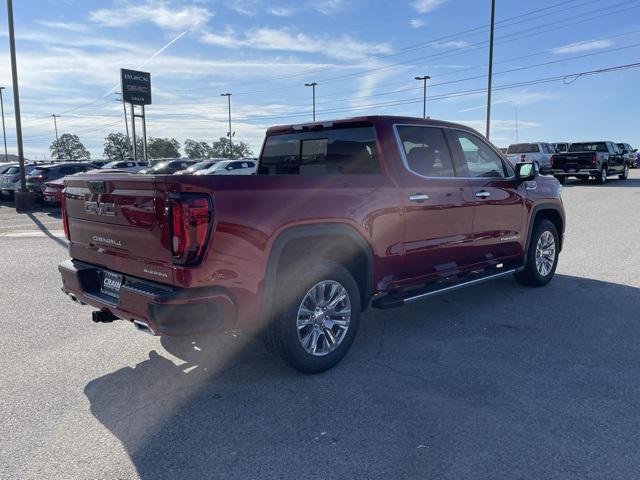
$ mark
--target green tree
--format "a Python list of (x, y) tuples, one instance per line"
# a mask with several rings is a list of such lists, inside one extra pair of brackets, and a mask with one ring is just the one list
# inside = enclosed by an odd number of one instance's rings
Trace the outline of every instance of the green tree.
[(52, 142), (50, 149), (51, 155), (55, 158), (78, 161), (76, 160), (86, 160), (90, 159), (90, 153), (82, 143), (77, 135), (71, 134), (63, 134), (58, 141)]
[(186, 156), (190, 159), (204, 159), (211, 158), (211, 146), (204, 141), (200, 142), (189, 139), (184, 141), (184, 151)]
[[(229, 157), (229, 139), (225, 137), (221, 137), (218, 141), (214, 141), (211, 145), (211, 153), (210, 158)], [(248, 144), (240, 141), (235, 141), (233, 144), (232, 158), (243, 158), (252, 156), (253, 154)]]
[[(169, 158), (180, 158), (180, 143), (174, 139), (149, 137), (147, 144), (147, 154), (150, 159)], [(141, 149), (139, 156), (142, 159), (142, 151)]]
[(104, 151), (104, 157), (111, 161), (125, 160), (130, 156), (129, 141), (126, 135), (121, 133), (112, 133), (105, 136)]

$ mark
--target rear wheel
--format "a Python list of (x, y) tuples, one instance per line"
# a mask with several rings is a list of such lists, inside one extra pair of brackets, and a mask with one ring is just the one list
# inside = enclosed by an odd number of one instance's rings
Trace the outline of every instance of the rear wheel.
[(623, 173), (619, 175), (619, 179), (624, 180), (628, 179), (629, 175), (629, 165), (627, 164), (625, 164), (624, 168)]
[(598, 184), (602, 185), (606, 183), (608, 174), (607, 166), (603, 166), (600, 171), (596, 177), (596, 180)]
[(275, 314), (265, 339), (269, 350), (281, 357), (288, 365), (303, 373), (320, 373), (336, 365), (346, 354), (353, 342), (359, 325), (360, 307), (360, 295), (358, 287), (350, 272), (340, 265), (326, 260), (320, 260), (290, 270), (279, 278), (276, 293)]
[(567, 176), (558, 176), (556, 177), (555, 177), (559, 182), (562, 185), (564, 185), (566, 181)]
[(540, 219), (534, 226), (527, 253), (527, 262), (523, 270), (515, 274), (515, 279), (520, 283), (529, 286), (544, 286), (553, 278), (557, 266), (559, 249), (559, 238), (557, 230), (553, 223), (545, 219)]

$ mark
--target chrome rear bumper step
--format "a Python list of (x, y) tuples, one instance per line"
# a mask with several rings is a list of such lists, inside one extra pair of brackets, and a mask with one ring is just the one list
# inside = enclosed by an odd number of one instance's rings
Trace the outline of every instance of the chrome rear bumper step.
[(520, 269), (511, 267), (510, 269), (498, 272), (493, 271), (489, 274), (487, 274), (455, 283), (441, 284), (433, 284), (423, 288), (406, 292), (403, 294), (390, 294), (375, 299), (372, 303), (372, 308), (385, 309), (398, 307), (436, 295), (453, 291), (470, 286), (492, 280), (515, 273)]

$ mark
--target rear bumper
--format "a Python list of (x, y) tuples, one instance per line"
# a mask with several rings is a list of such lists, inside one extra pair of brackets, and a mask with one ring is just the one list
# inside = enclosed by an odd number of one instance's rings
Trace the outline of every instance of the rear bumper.
[(145, 323), (156, 334), (172, 336), (184, 336), (208, 333), (232, 328), (236, 322), (236, 307), (232, 299), (224, 289), (218, 287), (204, 288), (181, 289), (125, 275), (118, 299), (100, 292), (100, 280), (103, 270), (97, 266), (73, 260), (66, 260), (59, 265), (63, 283), (62, 290), (80, 303), (90, 305), (104, 312), (108, 312), (120, 319)]
[(599, 174), (599, 169), (590, 167), (578, 167), (576, 168), (558, 169), (554, 169), (552, 175), (557, 176), (593, 176)]

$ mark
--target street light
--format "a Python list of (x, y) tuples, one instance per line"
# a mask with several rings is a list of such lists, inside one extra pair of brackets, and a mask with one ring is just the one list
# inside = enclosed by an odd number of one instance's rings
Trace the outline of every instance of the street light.
[(231, 98), (232, 94), (230, 93), (224, 93), (220, 96), (227, 97), (228, 101), (228, 121), (229, 129), (228, 133), (229, 141), (229, 158), (233, 157), (232, 131), (231, 116)]
[(7, 144), (6, 136), (5, 121), (3, 102), (3, 93), (2, 93), (5, 88), (6, 87), (0, 87), (0, 108), (2, 119), (3, 141), (4, 139), (4, 149), (5, 161), (8, 161)]
[(313, 120), (315, 123), (316, 117), (316, 87), (318, 84), (317, 82), (314, 82), (310, 83), (305, 83), (304, 86), (307, 87), (312, 87), (313, 105)]
[(54, 120), (54, 124), (56, 140), (56, 155), (58, 160), (60, 160), (60, 148), (58, 135), (57, 124), (57, 118), (60, 118), (60, 115), (53, 114), (52, 117)]
[(427, 84), (427, 80), (430, 80), (431, 77), (426, 75), (421, 77), (416, 75), (415, 80), (422, 81), (423, 81), (423, 118), (426, 118), (426, 98)]

